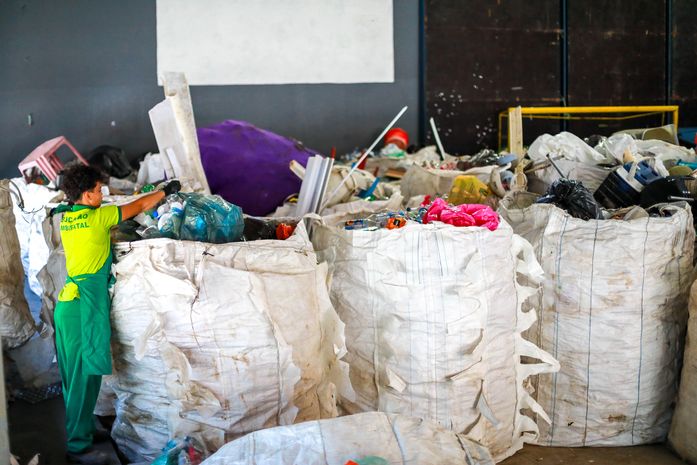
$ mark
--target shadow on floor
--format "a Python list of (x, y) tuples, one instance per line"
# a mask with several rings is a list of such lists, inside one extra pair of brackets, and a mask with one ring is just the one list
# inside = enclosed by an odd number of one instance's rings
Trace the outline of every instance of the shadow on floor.
[[(38, 452), (40, 455), (39, 465), (65, 465), (65, 434), (64, 423), (65, 411), (62, 396), (33, 404), (20, 400), (14, 400), (8, 404), (8, 417), (11, 452), (20, 458), (20, 463), (24, 464)], [(108, 442), (96, 445), (97, 448), (113, 456), (112, 465), (120, 465), (112, 444)]]

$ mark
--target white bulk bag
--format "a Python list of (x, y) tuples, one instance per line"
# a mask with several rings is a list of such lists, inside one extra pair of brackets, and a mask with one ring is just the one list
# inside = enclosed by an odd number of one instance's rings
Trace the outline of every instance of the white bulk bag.
[(692, 285), (689, 303), (689, 315), (686, 345), (684, 355), (682, 373), (677, 403), (669, 436), (670, 443), (682, 458), (693, 463), (697, 463), (697, 338), (697, 283)]
[(368, 456), (379, 456), (392, 465), (414, 464), (443, 465), (463, 464), (472, 465), (494, 465), (487, 449), (465, 437), (421, 419), (405, 416), (372, 412), (261, 430), (227, 444), (215, 454), (203, 462), (204, 465), (344, 465), (350, 460), (356, 460)]
[(8, 180), (0, 180), (0, 333), (3, 348), (14, 348), (26, 342), (36, 331), (35, 323), (29, 309), (23, 292), (24, 286), (24, 272), (20, 256), (20, 246), (15, 228), (15, 219)]
[(112, 437), (130, 460), (154, 459), (170, 438), (192, 436), (202, 442), (211, 453), (230, 440), (259, 429), (307, 420), (337, 416), (335, 397), (337, 390), (349, 389), (346, 368), (339, 359), (345, 351), (343, 329), (328, 297), (326, 266), (319, 265), (301, 224), (292, 237), (284, 241), (264, 241), (212, 244), (161, 239), (116, 244), (114, 248), (118, 262), (112, 267), (117, 279), (111, 309), (114, 374), (109, 384), (118, 397)]
[[(320, 258), (327, 260), (333, 268), (331, 291), (332, 302), (345, 324), (351, 382), (356, 392), (356, 401), (342, 400), (342, 406), (352, 413), (373, 410), (423, 417), (458, 432), (464, 432), (490, 449), (497, 462), (511, 455), (536, 434), (535, 422), (520, 413), (522, 409), (529, 408), (544, 415), (522, 386), (530, 374), (552, 371), (558, 367), (553, 359), (522, 338), (520, 334), (536, 320), (535, 311), (522, 312), (521, 305), (538, 289), (524, 286), (516, 280), (516, 275), (533, 283), (541, 279), (539, 267), (532, 256), (530, 247), (503, 222), (494, 233), (484, 228), (460, 228), (440, 223), (424, 225), (411, 223), (399, 230), (347, 231), (335, 226), (341, 219), (334, 217), (316, 225), (313, 242)], [(542, 362), (522, 365), (520, 356), (529, 356)]]
[(536, 400), (552, 418), (551, 426), (541, 423), (539, 444), (554, 446), (623, 446), (660, 442), (666, 439), (672, 413), (671, 405), (675, 398), (687, 304), (687, 291), (693, 275), (692, 260), (695, 235), (690, 209), (675, 205), (664, 206), (664, 211), (672, 213), (670, 217), (649, 217), (630, 220), (580, 220), (551, 204), (531, 204), (535, 197), (525, 192), (505, 197), (499, 209), (505, 219), (532, 244), (544, 272), (541, 316), (533, 332), (539, 346), (559, 360), (561, 368), (557, 374), (539, 376)]
[[(415, 196), (420, 195), (441, 196), (449, 193), (454, 179), (458, 176), (466, 173), (462, 171), (452, 170), (445, 170), (430, 168), (426, 168), (416, 165), (412, 165), (406, 172), (400, 183), (401, 187), (401, 193), (405, 199), (409, 199)], [(488, 182), (488, 177), (484, 182)]]
[(62, 193), (51, 189), (45, 186), (26, 182), (22, 177), (11, 179), (17, 189), (23, 203), (21, 207), (15, 197), (14, 205), (15, 225), (21, 249), (22, 262), (31, 290), (40, 297), (43, 291), (37, 275), (48, 261), (50, 250), (45, 240), (42, 226), (47, 214), (46, 204), (61, 197)]

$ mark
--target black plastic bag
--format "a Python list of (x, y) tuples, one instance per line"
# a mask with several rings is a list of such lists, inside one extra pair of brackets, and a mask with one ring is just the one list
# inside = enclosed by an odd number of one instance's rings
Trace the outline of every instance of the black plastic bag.
[(539, 198), (535, 203), (549, 203), (554, 204), (568, 212), (571, 216), (585, 220), (592, 219), (603, 219), (602, 212), (600, 207), (594, 198), (592, 193), (579, 181), (570, 180), (565, 178), (561, 178), (553, 182), (544, 196)]
[(133, 171), (129, 163), (124, 150), (113, 146), (104, 145), (94, 148), (88, 155), (88, 162), (93, 166), (113, 177), (122, 179), (128, 177)]

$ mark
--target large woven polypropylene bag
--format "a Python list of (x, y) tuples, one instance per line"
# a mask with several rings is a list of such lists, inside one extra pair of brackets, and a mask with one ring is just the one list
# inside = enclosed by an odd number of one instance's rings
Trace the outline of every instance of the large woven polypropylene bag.
[(407, 416), (371, 412), (262, 430), (229, 443), (205, 461), (204, 465), (345, 465), (350, 460), (357, 460), (367, 456), (377, 456), (384, 459), (391, 465), (416, 464), (441, 465), (465, 464), (470, 465), (493, 465), (493, 460), (486, 448), (462, 435), (457, 434), (425, 420)]
[(557, 374), (539, 376), (536, 399), (552, 419), (551, 426), (541, 422), (539, 444), (555, 446), (621, 446), (665, 441), (670, 424), (677, 386), (687, 308), (687, 293), (693, 277), (692, 257), (695, 236), (690, 208), (678, 205), (667, 205), (661, 208), (666, 217), (648, 217), (629, 220), (581, 220), (552, 205), (532, 203), (536, 197), (523, 192), (503, 199), (499, 210), (515, 231), (530, 241), (545, 272), (542, 296), (541, 315), (530, 337), (557, 359), (562, 367)]
[(669, 435), (669, 440), (671, 444), (681, 457), (693, 463), (697, 463), (697, 338), (697, 284), (692, 284), (689, 303), (689, 315), (686, 345), (684, 355), (682, 373), (677, 403)]
[(339, 358), (345, 353), (342, 327), (328, 297), (326, 266), (319, 265), (302, 225), (285, 241), (263, 241), (217, 244), (160, 239), (118, 244), (114, 248), (118, 262), (113, 267), (116, 278), (112, 308), (114, 374), (109, 383), (116, 395), (116, 421), (111, 435), (130, 461), (153, 460), (170, 438), (195, 437), (212, 453), (229, 440), (259, 429), (337, 415), (335, 396), (349, 383)]
[(3, 348), (14, 348), (26, 342), (36, 331), (34, 320), (29, 310), (28, 305), (23, 293), (24, 271), (20, 255), (20, 246), (15, 228), (15, 219), (8, 180), (0, 180), (0, 333)]
[[(545, 416), (523, 387), (528, 375), (555, 370), (558, 366), (552, 358), (520, 336), (536, 319), (535, 309), (523, 312), (522, 304), (538, 290), (534, 283), (541, 279), (541, 272), (532, 255), (532, 249), (503, 222), (494, 233), (484, 228), (460, 228), (440, 223), (424, 225), (411, 223), (399, 230), (347, 231), (340, 227), (342, 218), (334, 217), (314, 226), (313, 242), (320, 258), (328, 261), (333, 269), (331, 299), (345, 325), (351, 381), (356, 393), (356, 400), (342, 399), (342, 406), (352, 413), (373, 410), (424, 417), (454, 431), (464, 433), (488, 447), (497, 462), (511, 455), (536, 435), (537, 427), (521, 410), (531, 409)], [(528, 364), (521, 364), (521, 355), (537, 359)]]

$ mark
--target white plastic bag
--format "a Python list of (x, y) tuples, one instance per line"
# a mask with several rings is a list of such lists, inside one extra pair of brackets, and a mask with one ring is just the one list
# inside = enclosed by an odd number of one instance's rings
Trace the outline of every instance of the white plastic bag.
[(227, 444), (215, 454), (204, 461), (202, 465), (343, 465), (350, 460), (355, 460), (368, 456), (377, 456), (386, 460), (391, 465), (416, 464), (422, 465), (494, 465), (487, 449), (463, 435), (456, 434), (427, 421), (406, 416), (372, 412), (332, 419), (308, 422), (295, 425), (261, 430)]
[(339, 361), (344, 352), (343, 327), (332, 307), (327, 290), (326, 266), (319, 266), (301, 223), (294, 235), (284, 241), (263, 241), (217, 244), (158, 239), (115, 245), (118, 262), (112, 267), (117, 279), (111, 311), (114, 372), (110, 385), (118, 398), (112, 436), (129, 460), (153, 459), (171, 437), (195, 436), (211, 453), (230, 440), (258, 429), (337, 415), (335, 397), (338, 391), (350, 396), (345, 364)]
[(401, 193), (405, 199), (409, 199), (415, 196), (420, 195), (442, 196), (449, 193), (453, 181), (457, 176), (467, 174), (463, 171), (451, 170), (445, 170), (429, 168), (424, 168), (417, 165), (413, 165), (407, 171), (401, 181)]
[(23, 203), (22, 209), (14, 197), (13, 208), (16, 222), (15, 226), (21, 249), (22, 262), (31, 290), (38, 295), (42, 295), (42, 288), (38, 278), (38, 274), (48, 261), (49, 248), (44, 238), (42, 226), (47, 214), (46, 204), (62, 194), (45, 186), (32, 183), (28, 184), (23, 178), (16, 178), (11, 180), (20, 192)]
[(669, 436), (670, 443), (682, 458), (693, 463), (697, 463), (697, 337), (697, 282), (691, 286), (689, 305), (689, 317), (686, 344), (683, 361), (683, 366), (677, 403)]
[(150, 153), (145, 156), (144, 161), (141, 161), (137, 176), (136, 189), (141, 189), (144, 185), (161, 181), (167, 177), (163, 159), (163, 156), (159, 153)]
[[(568, 132), (562, 132), (556, 135), (544, 134), (538, 137), (530, 146), (528, 150), (528, 156), (535, 162), (545, 162), (549, 154), (567, 178), (583, 182), (582, 183), (593, 193), (611, 172), (612, 168), (597, 166), (601, 164), (615, 164), (614, 153), (602, 153), (591, 147), (578, 137)], [(549, 165), (544, 168), (528, 173), (529, 185), (529, 190), (536, 193), (543, 194), (554, 181), (561, 177), (553, 166)]]
[(535, 139), (528, 149), (528, 156), (535, 162), (546, 160), (547, 155), (551, 155), (554, 158), (561, 157), (568, 160), (592, 164), (611, 162), (612, 159), (600, 153), (574, 134), (567, 132), (562, 132), (556, 135), (544, 134)]
[[(541, 277), (530, 247), (503, 222), (495, 233), (481, 227), (460, 228), (440, 223), (424, 225), (410, 224), (399, 230), (347, 231), (336, 227), (345, 217), (331, 217), (314, 227), (313, 242), (320, 258), (326, 260), (333, 269), (331, 296), (338, 313), (345, 323), (351, 381), (356, 393), (356, 401), (342, 399), (342, 406), (352, 413), (375, 410), (423, 417), (455, 431), (464, 433), (488, 447), (498, 462), (521, 448), (524, 441), (534, 439), (537, 429), (533, 421), (520, 411), (527, 408), (544, 415), (522, 386), (530, 374), (552, 371), (559, 367), (550, 356), (522, 338), (521, 333), (535, 321), (535, 310), (523, 312), (521, 306), (536, 290), (517, 281), (516, 275), (534, 285)], [(521, 355), (536, 359), (532, 364), (520, 364)]]
[(534, 195), (520, 193), (505, 197), (498, 210), (517, 232), (530, 241), (545, 272), (540, 320), (532, 329), (532, 339), (558, 359), (562, 369), (557, 374), (539, 376), (536, 399), (553, 420), (551, 426), (541, 422), (539, 444), (554, 446), (626, 446), (664, 441), (668, 432), (677, 385), (682, 333), (685, 325), (688, 286), (693, 276), (692, 260), (695, 235), (690, 208), (673, 205), (664, 208), (669, 217), (648, 217), (629, 220), (581, 220), (550, 204), (532, 204)]

